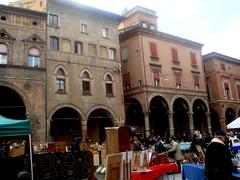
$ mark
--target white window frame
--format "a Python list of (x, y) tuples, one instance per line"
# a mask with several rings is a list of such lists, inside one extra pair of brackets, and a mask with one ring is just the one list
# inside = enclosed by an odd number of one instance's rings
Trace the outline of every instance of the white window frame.
[(105, 38), (109, 38), (109, 29), (105, 27), (103, 27), (102, 30), (102, 37)]
[(88, 31), (87, 24), (83, 24), (83, 22), (80, 26), (80, 32), (83, 33), (88, 33)]
[[(28, 66), (33, 67), (40, 67), (40, 57), (38, 56), (31, 55), (29, 54), (28, 56)], [(30, 62), (31, 60), (31, 63), (29, 63)]]
[(8, 55), (4, 53), (0, 53), (0, 64), (7, 64), (8, 62)]
[(109, 48), (109, 59), (111, 60), (115, 60), (116, 59), (115, 55), (116, 57), (116, 49), (112, 48)]
[[(51, 26), (55, 27), (59, 27), (60, 23), (60, 20), (58, 15), (51, 13), (49, 13), (48, 16), (48, 24)], [(54, 17), (58, 18), (57, 19), (57, 23), (55, 25), (54, 21)], [(52, 21), (52, 17), (53, 19), (53, 24)]]

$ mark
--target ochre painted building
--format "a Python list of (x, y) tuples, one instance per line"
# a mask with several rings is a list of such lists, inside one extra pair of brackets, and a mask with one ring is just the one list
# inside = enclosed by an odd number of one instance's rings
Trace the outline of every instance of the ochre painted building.
[(236, 118), (240, 116), (240, 60), (221, 54), (213, 52), (203, 56), (203, 59), (206, 77), (206, 82), (208, 90), (209, 100), (209, 104), (211, 112), (212, 128), (217, 129), (227, 130), (225, 126)]
[(156, 12), (136, 5), (136, 7), (122, 15), (125, 17), (119, 26), (123, 81), (124, 94), (125, 100), (126, 124), (135, 127), (138, 133), (147, 135), (159, 135), (163, 136), (170, 135), (175, 135), (179, 137), (186, 136), (191, 137), (195, 129), (204, 132), (211, 132), (211, 127), (207, 96), (201, 51), (203, 45), (199, 43), (161, 32), (157, 30), (157, 19)]

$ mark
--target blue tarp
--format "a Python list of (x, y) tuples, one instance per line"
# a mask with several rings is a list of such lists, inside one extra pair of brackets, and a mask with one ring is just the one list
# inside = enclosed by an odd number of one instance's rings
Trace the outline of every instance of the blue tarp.
[(18, 120), (10, 119), (0, 115), (0, 136), (4, 136), (21, 135), (26, 135), (31, 133), (31, 127), (30, 120)]

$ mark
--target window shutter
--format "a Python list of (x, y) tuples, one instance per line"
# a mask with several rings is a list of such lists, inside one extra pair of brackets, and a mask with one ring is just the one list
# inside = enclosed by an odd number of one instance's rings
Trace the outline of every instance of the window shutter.
[(151, 56), (156, 57), (157, 57), (157, 48), (155, 43), (150, 43)]
[(199, 76), (196, 76), (195, 74), (194, 79), (194, 83), (195, 85), (199, 85)]
[(172, 60), (174, 61), (178, 61), (178, 54), (177, 50), (178, 49), (172, 48)]
[(237, 86), (238, 99), (240, 99), (240, 85)]
[(176, 78), (176, 84), (179, 85), (181, 84), (181, 80), (180, 73), (177, 73), (175, 74)]
[(130, 83), (130, 74), (129, 73), (125, 73), (123, 76), (123, 84), (125, 85), (129, 85)]
[(154, 80), (160, 80), (160, 71), (156, 69), (153, 69), (153, 72)]
[(197, 55), (193, 52), (189, 53), (191, 54), (191, 64), (193, 65), (197, 65), (196, 56)]
[(221, 70), (226, 71), (225, 64), (221, 63), (220, 66), (221, 64)]

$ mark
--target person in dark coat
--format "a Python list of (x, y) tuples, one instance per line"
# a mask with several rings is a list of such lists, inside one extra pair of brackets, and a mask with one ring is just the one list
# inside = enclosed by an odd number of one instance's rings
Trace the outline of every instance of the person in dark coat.
[(215, 136), (207, 147), (205, 157), (205, 174), (208, 180), (230, 180), (232, 175), (233, 169), (233, 164), (232, 164), (230, 151), (224, 143), (226, 136), (225, 132), (221, 130), (217, 130), (219, 131), (216, 131)]

